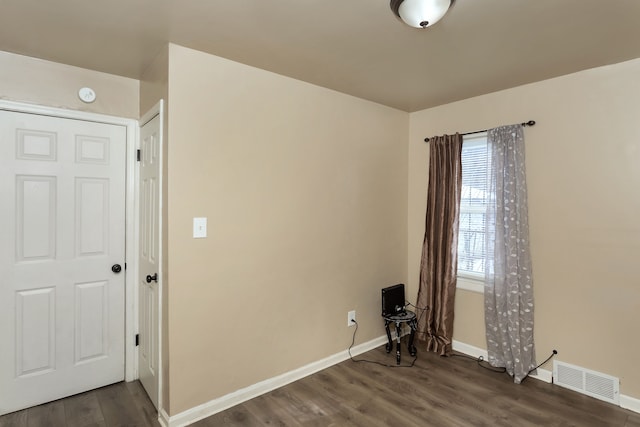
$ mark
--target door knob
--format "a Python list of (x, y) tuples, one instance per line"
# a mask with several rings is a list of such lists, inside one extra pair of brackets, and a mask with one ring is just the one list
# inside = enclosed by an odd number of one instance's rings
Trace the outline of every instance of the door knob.
[(114, 264), (111, 268), (112, 272), (117, 273), (121, 272), (122, 269), (120, 264)]
[(153, 276), (149, 275), (146, 276), (146, 281), (147, 283), (151, 283), (153, 281), (157, 283), (157, 273), (153, 273), (155, 274)]

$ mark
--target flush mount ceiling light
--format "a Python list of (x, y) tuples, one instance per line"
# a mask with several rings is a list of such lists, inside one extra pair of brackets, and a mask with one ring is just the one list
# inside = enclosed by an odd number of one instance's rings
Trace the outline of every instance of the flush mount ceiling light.
[(395, 15), (397, 16), (408, 25), (417, 28), (426, 28), (432, 26), (444, 16), (455, 0), (391, 0), (390, 6)]

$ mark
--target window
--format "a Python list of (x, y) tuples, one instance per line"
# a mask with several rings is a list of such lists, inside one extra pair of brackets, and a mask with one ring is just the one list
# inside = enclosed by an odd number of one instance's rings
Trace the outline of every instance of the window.
[(486, 133), (464, 136), (462, 151), (462, 189), (460, 207), (458, 246), (458, 267), (459, 287), (478, 291), (482, 291), (485, 269), (485, 258), (487, 231), (486, 213), (489, 191), (489, 157)]

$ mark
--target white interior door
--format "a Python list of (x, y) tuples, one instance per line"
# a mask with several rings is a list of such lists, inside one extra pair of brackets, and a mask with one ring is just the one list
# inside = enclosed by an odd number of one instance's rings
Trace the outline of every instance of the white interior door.
[(0, 415), (119, 381), (124, 380), (124, 303), (125, 287), (124, 272), (113, 272), (112, 265), (119, 264), (124, 270), (125, 252), (125, 191), (126, 127), (18, 112), (0, 111), (0, 291)]
[(140, 178), (140, 210), (139, 291), (139, 344), (138, 355), (139, 377), (142, 384), (156, 408), (158, 408), (159, 374), (159, 317), (160, 279), (161, 217), (160, 213), (161, 205), (161, 181), (160, 176), (162, 144), (160, 113), (141, 127)]

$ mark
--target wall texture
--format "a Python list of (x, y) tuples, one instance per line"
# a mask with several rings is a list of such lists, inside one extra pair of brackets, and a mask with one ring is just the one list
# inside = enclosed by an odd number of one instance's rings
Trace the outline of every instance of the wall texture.
[[(424, 230), (424, 216), (428, 170), (428, 145), (422, 141), (427, 136), (481, 129), (534, 119), (538, 125), (525, 130), (530, 216), (530, 229), (536, 309), (535, 333), (538, 361), (544, 360), (553, 348), (560, 351), (556, 359), (619, 377), (622, 394), (640, 399), (640, 374), (636, 356), (640, 351), (636, 328), (640, 323), (640, 281), (637, 270), (637, 261), (640, 257), (640, 88), (640, 60), (633, 60), (486, 95), (414, 113), (410, 117), (409, 155), (408, 272), (413, 299), (417, 291), (420, 254)], [(485, 349), (482, 295), (459, 289), (457, 296), (454, 339)], [(543, 368), (551, 369), (551, 362)]]
[[(137, 80), (33, 58), (0, 51), (0, 98), (4, 99), (54, 107), (98, 113), (134, 119), (138, 119), (138, 111), (139, 81)], [(96, 101), (89, 104), (83, 103), (78, 97), (78, 90), (85, 86), (93, 88), (97, 95)]]
[[(360, 326), (357, 342), (367, 341), (384, 334), (380, 314), (380, 288), (406, 280), (407, 234), (407, 160), (408, 114), (319, 87), (175, 45), (169, 45), (169, 62), (168, 233), (170, 376), (170, 415), (347, 349), (354, 329), (346, 327), (347, 311), (355, 309)], [(192, 239), (192, 217), (208, 217), (208, 239)]]

